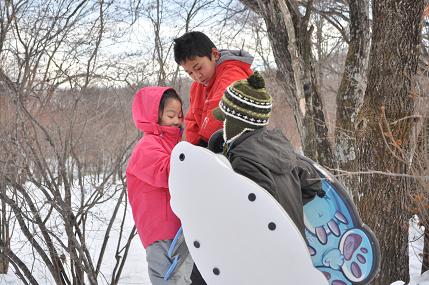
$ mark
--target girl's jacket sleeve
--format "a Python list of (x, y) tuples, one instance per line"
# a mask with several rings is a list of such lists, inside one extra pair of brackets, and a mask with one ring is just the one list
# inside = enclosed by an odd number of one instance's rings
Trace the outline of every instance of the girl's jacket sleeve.
[(130, 164), (128, 168), (127, 172), (135, 176), (140, 180), (155, 187), (164, 188), (168, 188), (168, 180), (170, 168), (170, 153), (168, 152), (160, 146), (153, 145), (143, 150), (141, 148), (136, 150), (133, 154), (130, 160)]

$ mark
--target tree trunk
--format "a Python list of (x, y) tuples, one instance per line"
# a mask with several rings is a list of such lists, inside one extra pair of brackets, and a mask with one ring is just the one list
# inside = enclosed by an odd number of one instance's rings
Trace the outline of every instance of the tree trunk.
[[(312, 51), (312, 40), (314, 27), (309, 25), (309, 21), (313, 7), (313, 1), (308, 1), (306, 5), (306, 12), (302, 17), (297, 10), (293, 18), (295, 19), (295, 28), (299, 37), (297, 42), (303, 63), (303, 81), (306, 109), (304, 120), (304, 124), (307, 131), (307, 136), (303, 148), (305, 154), (318, 162), (322, 165), (332, 168), (334, 165), (334, 155), (332, 151), (332, 146), (328, 137), (328, 131), (320, 89), (318, 78), (315, 66), (315, 62)], [(290, 10), (294, 11), (289, 3)]]
[(304, 124), (307, 131), (307, 136), (304, 145), (304, 154), (312, 158), (322, 165), (330, 168), (334, 168), (334, 154), (332, 150), (332, 146), (329, 140), (328, 130), (325, 117), (323, 103), (321, 97), (316, 71), (314, 67), (314, 62), (310, 46), (304, 50), (305, 81), (304, 90), (306, 105), (306, 111), (304, 119)]
[(422, 265), (421, 272), (422, 274), (427, 271), (429, 270), (429, 226), (427, 226), (425, 227), (424, 240), (424, 247), (422, 257)]
[[(0, 274), (7, 274), (9, 266), (8, 252), (10, 249), (10, 242), (9, 221), (7, 218), (7, 206), (5, 202), (1, 200), (0, 215), (0, 241), (2, 245), (0, 248)], [(6, 184), (2, 174), (0, 180), (0, 192), (5, 193), (6, 191)]]
[[(369, 54), (370, 39), (369, 22), (369, 13), (368, 0), (350, 0), (349, 4), (350, 16), (350, 39), (344, 69), (343, 75), (337, 95), (336, 125), (335, 132), (336, 162), (339, 169), (349, 171), (355, 171), (357, 168), (356, 158), (357, 158), (356, 148), (355, 127), (358, 112), (362, 104), (367, 84), (367, 69)], [(352, 193), (358, 182), (355, 176), (348, 177), (342, 175), (342, 181)]]
[[(313, 66), (313, 57), (311, 51), (311, 39), (312, 29), (308, 29), (308, 22), (311, 9), (307, 9), (306, 15), (302, 16), (296, 7), (289, 1), (240, 0), (242, 3), (253, 10), (264, 18), (266, 25), (275, 60), (279, 71), (277, 75), (282, 87), (285, 91), (287, 100), (293, 111), (297, 128), (301, 139), (301, 144), (305, 154), (324, 165), (333, 166), (333, 155), (327, 134), (327, 128), (315, 70)], [(311, 0), (308, 5), (311, 6)]]
[[(8, 214), (8, 209), (6, 204), (2, 199), (0, 202), (0, 244), (1, 242), (0, 251), (0, 274), (8, 274), (9, 264), (8, 253), (10, 250), (10, 232)], [(9, 119), (11, 111), (8, 107), (9, 103), (8, 102), (10, 97), (6, 95), (8, 95), (8, 91), (5, 86), (4, 88), (0, 77), (0, 92), (3, 94), (0, 94), (0, 136), (6, 140), (9, 136), (7, 131), (11, 128), (8, 124)], [(0, 193), (6, 195), (6, 176), (8, 171), (11, 171), (10, 160), (10, 153), (7, 153), (6, 148), (2, 147), (0, 150), (0, 155), (2, 159), (6, 163), (0, 163)], [(0, 42), (2, 41), (0, 38)]]
[[(420, 21), (424, 5), (424, 0), (373, 0), (373, 25), (372, 44), (370, 53), (368, 86), (362, 108), (359, 113), (356, 137), (357, 141), (358, 159), (360, 170), (370, 172), (374, 170), (392, 173), (410, 174), (410, 168), (413, 156), (410, 152), (410, 138), (413, 121), (409, 116), (413, 115), (415, 102), (410, 94), (413, 80), (417, 70), (418, 54), (418, 46), (420, 42)], [(402, 176), (372, 174), (360, 177), (359, 194), (357, 202), (362, 218), (373, 230), (379, 240), (382, 257), (381, 268), (380, 272), (373, 284), (390, 284), (398, 279), (408, 282), (409, 276), (409, 262), (407, 253), (408, 243), (408, 220), (410, 216), (408, 212), (410, 192), (415, 186), (415, 180)]]
[[(424, 239), (424, 246), (422, 254), (422, 263), (421, 274), (429, 270), (429, 180), (423, 180), (421, 184), (421, 192), (425, 198), (419, 202), (418, 209), (421, 209), (418, 213), (419, 218), (421, 225), (425, 226)], [(420, 171), (416, 174), (424, 176), (429, 174), (429, 113), (429, 99), (427, 96), (426, 100), (426, 104), (423, 103), (423, 107), (426, 111), (425, 118), (423, 125), (423, 130), (421, 134), (422, 138), (422, 149), (419, 156), (422, 161), (423, 169), (419, 169)]]
[[(302, 77), (298, 59), (293, 60), (290, 48), (292, 48), (292, 53), (295, 58), (298, 55), (297, 46), (289, 45), (290, 40), (289, 33), (294, 30), (292, 23), (288, 33), (288, 28), (285, 24), (285, 19), (281, 12), (277, 1), (245, 0), (241, 0), (242, 3), (257, 13), (264, 19), (267, 29), (268, 36), (272, 47), (274, 56), (278, 69), (276, 76), (280, 85), (285, 92), (285, 96), (288, 103), (293, 110), (296, 126), (299, 133), (302, 146), (306, 136), (303, 122), (304, 114), (304, 110), (300, 108), (300, 100), (304, 100), (303, 89), (301, 82), (296, 82), (296, 79), (300, 81)], [(295, 62), (296, 68), (293, 67), (293, 61)]]

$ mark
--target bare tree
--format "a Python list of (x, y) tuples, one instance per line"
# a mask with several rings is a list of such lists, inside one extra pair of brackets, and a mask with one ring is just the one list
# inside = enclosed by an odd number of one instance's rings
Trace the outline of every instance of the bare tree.
[[(112, 225), (126, 218), (126, 195), (123, 169), (133, 141), (137, 137), (130, 131), (131, 121), (123, 115), (123, 110), (129, 108), (129, 104), (114, 102), (115, 98), (131, 99), (124, 96), (106, 96), (105, 89), (93, 95), (89, 86), (104, 77), (99, 71), (100, 65), (97, 59), (103, 40), (108, 12), (110, 5), (100, 1), (70, 1), (35, 3), (31, 1), (2, 1), (1, 44), (0, 57), (1, 65), (0, 80), (2, 105), (2, 116), (1, 126), (0, 197), (2, 208), (0, 222), (3, 229), (0, 242), (0, 259), (9, 261), (16, 274), (24, 284), (37, 284), (41, 281), (31, 264), (43, 264), (47, 271), (51, 282), (57, 284), (98, 284), (102, 276), (111, 274), (111, 284), (117, 284), (120, 277), (135, 230), (127, 232), (122, 223), (114, 257), (117, 265), (112, 273), (102, 272), (101, 265), (107, 257), (104, 250), (111, 239)], [(92, 233), (90, 225), (97, 216), (96, 209), (110, 200), (116, 201), (115, 208), (109, 217), (105, 218), (105, 237), (98, 256), (94, 256), (89, 247)], [(14, 236), (21, 244), (18, 248), (10, 246), (10, 234), (7, 227), (14, 227)], [(30, 244), (33, 259), (19, 253), (22, 244)], [(67, 93), (59, 88), (67, 85), (71, 91)], [(96, 146), (91, 149), (88, 139), (92, 139)], [(112, 183), (114, 176), (119, 178), (119, 182)]]
[(330, 142), (328, 140), (328, 133), (320, 92), (313, 60), (311, 39), (313, 28), (309, 24), (312, 9), (313, 1), (309, 1), (301, 7), (306, 11), (302, 15), (298, 7), (300, 3), (293, 1), (247, 1), (240, 1), (264, 18), (277, 66), (279, 82), (285, 91), (286, 97), (294, 113), (296, 125), (300, 133), (301, 141), (305, 154), (324, 165), (333, 166), (333, 155)]
[[(10, 209), (2, 199), (0, 206), (0, 242), (1, 240), (0, 249), (0, 274), (7, 274), (9, 266), (9, 262), (7, 255), (10, 250)], [(6, 97), (7, 91), (4, 86), (0, 85), (0, 135), (3, 139), (7, 138), (11, 129), (11, 124), (7, 124), (13, 119), (8, 116), (11, 104)], [(0, 173), (5, 173), (6, 171), (10, 171), (10, 164), (11, 158), (4, 148), (1, 148), (0, 151), (1, 158), (0, 163)], [(0, 179), (0, 193), (5, 194), (7, 186), (5, 176), (1, 174)]]
[[(412, 144), (415, 148), (416, 153), (412, 169), (412, 172), (416, 178), (417, 182), (417, 188), (415, 192), (411, 194), (412, 206), (410, 210), (418, 216), (419, 225), (424, 227), (424, 232), (422, 236), (424, 246), (421, 258), (422, 264), (421, 272), (423, 273), (429, 270), (429, 191), (429, 101), (429, 84), (427, 54), (427, 26), (423, 25), (421, 52), (419, 60), (418, 74), (413, 91), (413, 96), (415, 96), (416, 104), (415, 112), (413, 117), (414, 123), (412, 140)], [(423, 21), (426, 22), (429, 14), (429, 5), (425, 10)]]
[[(17, 87), (7, 76), (2, 66), (0, 68), (0, 137), (4, 140), (11, 139), (14, 117), (12, 112), (12, 105), (11, 94), (16, 91)], [(5, 201), (2, 200), (0, 206), (0, 274), (7, 274), (9, 267), (9, 260), (7, 257), (10, 251), (10, 226), (11, 222), (10, 215), (11, 210), (7, 205)], [(13, 28), (13, 22), (14, 18), (21, 8), (24, 2), (25, 1), (18, 1), (15, 6), (2, 2), (0, 4), (0, 56), (3, 52), (7, 37)], [(12, 169), (13, 153), (8, 153), (6, 149), (3, 146), (0, 150), (0, 174), (8, 172), (16, 173), (16, 169)], [(7, 183), (4, 175), (0, 175), (0, 193), (4, 194), (6, 191)]]
[[(427, 5), (424, 12), (423, 16), (422, 42), (421, 47), (421, 54), (419, 60), (419, 72), (421, 80), (421, 91), (417, 94), (421, 94), (420, 103), (420, 110), (416, 111), (421, 114), (421, 137), (419, 141), (419, 154), (418, 167), (416, 167), (416, 175), (426, 177), (429, 175), (429, 159), (428, 155), (429, 151), (429, 94), (429, 79), (428, 81), (429, 62), (429, 5)], [(427, 206), (429, 203), (428, 197), (429, 189), (428, 179), (419, 179), (419, 183), (421, 187), (422, 191), (416, 193), (414, 199), (421, 224), (425, 227), (424, 237), (424, 247), (422, 257), (422, 273), (429, 270), (429, 207)]]
[[(147, 19), (152, 24), (153, 34), (147, 36), (154, 44), (149, 49), (152, 56), (152, 68), (155, 72), (155, 84), (163, 86), (170, 83), (174, 85), (177, 83), (177, 77), (179, 72), (179, 68), (176, 64), (171, 65), (172, 59), (173, 37), (207, 23), (210, 18), (215, 16), (217, 12), (206, 13), (201, 19), (201, 16), (212, 8), (215, 1), (211, 0), (198, 1), (196, 0), (191, 1), (177, 0), (172, 1), (152, 0), (140, 1), (135, 2), (132, 8), (135, 18), (135, 22), (139, 19), (143, 20)], [(167, 32), (162, 32), (167, 30), (170, 35), (166, 36)]]
[[(350, 18), (348, 48), (342, 79), (337, 95), (336, 121), (335, 132), (336, 160), (340, 169), (351, 171), (356, 170), (357, 165), (356, 161), (357, 157), (356, 141), (355, 134), (358, 111), (362, 104), (367, 84), (367, 68), (369, 56), (370, 39), (369, 22), (369, 7), (368, 0), (350, 0), (349, 3)], [(355, 189), (351, 179), (356, 177), (353, 176), (343, 180), (350, 189)]]
[(413, 205), (412, 209), (413, 213), (417, 213), (419, 220), (419, 225), (424, 227), (424, 232), (422, 237), (424, 246), (421, 258), (422, 263), (421, 274), (429, 270), (429, 207), (428, 209), (429, 201), (429, 122), (429, 116), (428, 112), (429, 108), (429, 99), (426, 88), (426, 95), (422, 95), (420, 109), (415, 118), (416, 122), (417, 142), (416, 157), (413, 169), (413, 173), (417, 180), (417, 189), (415, 194), (411, 196), (412, 198)]
[[(378, 170), (395, 173), (412, 174), (410, 170), (415, 157), (412, 135), (414, 120), (415, 99), (412, 88), (417, 69), (418, 57), (418, 46), (420, 42), (421, 20), (425, 1), (405, 1), (377, 0), (372, 2), (373, 20), (372, 44), (370, 54), (368, 84), (363, 104), (358, 116), (357, 127), (357, 143), (359, 167), (364, 171)], [(408, 270), (408, 255), (402, 253), (407, 252), (408, 241), (407, 236), (409, 214), (410, 195), (416, 187), (415, 179), (404, 177), (386, 177), (382, 175), (373, 174), (368, 177), (360, 177), (358, 206), (363, 219), (373, 229), (379, 240), (383, 260), (379, 276), (373, 284), (388, 284), (399, 279), (407, 282), (409, 277)]]

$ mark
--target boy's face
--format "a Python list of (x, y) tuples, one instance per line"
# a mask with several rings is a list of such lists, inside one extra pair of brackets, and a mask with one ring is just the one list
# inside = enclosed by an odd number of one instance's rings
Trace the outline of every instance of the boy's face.
[(201, 57), (197, 56), (191, 59), (188, 59), (180, 64), (193, 80), (205, 86), (207, 86), (213, 77), (215, 73), (216, 67), (216, 60), (219, 59), (220, 55), (219, 51), (215, 48), (212, 48), (211, 59), (205, 56)]

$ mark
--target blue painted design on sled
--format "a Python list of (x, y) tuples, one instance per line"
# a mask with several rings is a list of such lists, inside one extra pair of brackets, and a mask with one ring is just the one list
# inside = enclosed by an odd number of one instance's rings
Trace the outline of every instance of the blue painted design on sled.
[(311, 201), (304, 206), (305, 233), (308, 247), (312, 258), (313, 265), (323, 273), (329, 281), (329, 284), (334, 285), (368, 284), (375, 276), (379, 270), (380, 260), (380, 253), (378, 241), (370, 228), (361, 221), (356, 208), (350, 197), (343, 186), (328, 172), (319, 165), (305, 157), (300, 157), (310, 163), (316, 168), (323, 180), (322, 185), (323, 189), (327, 194), (323, 197), (317, 196)]
[(172, 261), (171, 265), (169, 267), (164, 275), (164, 279), (165, 281), (169, 280), (172, 276), (178, 265), (179, 261), (179, 259), (184, 257), (182, 257), (178, 255), (173, 256), (173, 255), (177, 249), (178, 243), (180, 243), (179, 240), (182, 236), (183, 235), (183, 231), (182, 227), (180, 227), (175, 236), (169, 248), (167, 255)]

